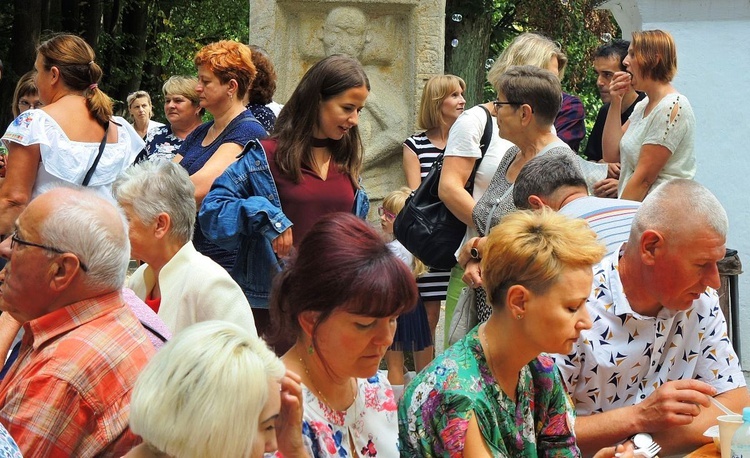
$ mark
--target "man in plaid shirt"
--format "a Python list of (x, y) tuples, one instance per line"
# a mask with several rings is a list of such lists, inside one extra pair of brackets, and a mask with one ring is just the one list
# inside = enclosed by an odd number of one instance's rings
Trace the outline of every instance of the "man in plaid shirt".
[(0, 287), (0, 309), (23, 325), (24, 334), (18, 358), (0, 385), (0, 422), (17, 442), (25, 457), (64, 457), (121, 456), (140, 441), (128, 429), (130, 394), (138, 373), (155, 351), (140, 323), (121, 297), (130, 251), (126, 221), (118, 209), (94, 192), (57, 187), (33, 200), (16, 221), (15, 232), (0, 245), (0, 253), (10, 261), (6, 268), (5, 282)]

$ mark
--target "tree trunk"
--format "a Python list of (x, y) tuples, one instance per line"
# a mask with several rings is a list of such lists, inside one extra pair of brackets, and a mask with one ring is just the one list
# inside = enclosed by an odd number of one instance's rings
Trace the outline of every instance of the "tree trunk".
[[(467, 86), (464, 95), (468, 107), (485, 102), (483, 98), (484, 86), (486, 75), (485, 63), (488, 58), (493, 27), (492, 16), (488, 7), (478, 7), (474, 5), (467, 5), (466, 0), (446, 0), (446, 17), (445, 72), (462, 77), (465, 81)], [(458, 16), (453, 15), (460, 15), (461, 19), (457, 22)], [(475, 1), (471, 3), (484, 3)]]
[(82, 36), (94, 49), (98, 49), (99, 39), (102, 29), (103, 0), (88, 0), (88, 7), (85, 11), (85, 15), (83, 21), (84, 26)]

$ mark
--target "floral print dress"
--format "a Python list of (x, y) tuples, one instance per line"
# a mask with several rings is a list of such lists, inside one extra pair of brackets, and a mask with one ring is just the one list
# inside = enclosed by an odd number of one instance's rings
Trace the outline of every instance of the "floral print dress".
[[(358, 379), (358, 392), (354, 403), (345, 411), (334, 411), (318, 398), (313, 392), (303, 385), (303, 400), (304, 412), (302, 429), (305, 443), (309, 453), (314, 458), (339, 458), (343, 457), (384, 458), (395, 458), (399, 456), (396, 412), (397, 408), (392, 389), (384, 374), (379, 373), (368, 379)], [(357, 451), (351, 450), (352, 443)]]
[(439, 356), (409, 384), (399, 405), (399, 424), (401, 456), (438, 457), (462, 457), (468, 425), (473, 411), (476, 416), (482, 436), (495, 457), (580, 457), (580, 452), (576, 445), (573, 429), (574, 410), (553, 360), (549, 356), (541, 355), (524, 367), (520, 374), (515, 403), (504, 394), (491, 374), (479, 340), (477, 326), (462, 339)]

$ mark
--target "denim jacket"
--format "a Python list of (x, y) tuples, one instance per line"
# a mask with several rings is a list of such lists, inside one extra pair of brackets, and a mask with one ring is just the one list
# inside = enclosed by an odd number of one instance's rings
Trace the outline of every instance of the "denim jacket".
[[(282, 211), (278, 192), (270, 170), (265, 151), (258, 140), (251, 140), (245, 147), (238, 160), (227, 168), (225, 172), (215, 180), (211, 189), (203, 201), (198, 217), (204, 234), (210, 240), (228, 250), (233, 250), (239, 246), (238, 256), (230, 274), (242, 288), (252, 307), (267, 309), (272, 280), (275, 274), (281, 271), (284, 263), (274, 253), (271, 242), (293, 224)], [(369, 199), (361, 186), (356, 192), (353, 213), (364, 220), (369, 210)]]

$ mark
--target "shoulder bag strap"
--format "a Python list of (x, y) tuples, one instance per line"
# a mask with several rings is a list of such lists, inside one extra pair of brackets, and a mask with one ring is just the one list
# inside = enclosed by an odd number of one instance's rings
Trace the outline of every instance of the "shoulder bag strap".
[(466, 190), (473, 190), (474, 179), (479, 166), (487, 151), (492, 140), (492, 135), (493, 131), (492, 124), (492, 117), (490, 112), (483, 105), (479, 105), (485, 112), (487, 118), (482, 136), (480, 140), (480, 145), (481, 157), (476, 161), (472, 172), (466, 186)]
[(99, 148), (98, 153), (93, 163), (87, 172), (83, 180), (82, 186), (86, 187), (90, 181), (93, 175), (103, 153), (107, 140), (108, 135), (109, 121), (105, 127), (104, 135), (100, 144)]

